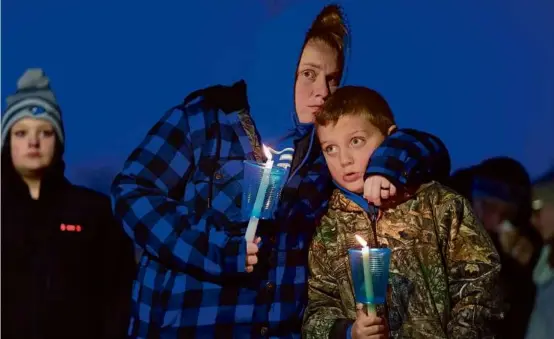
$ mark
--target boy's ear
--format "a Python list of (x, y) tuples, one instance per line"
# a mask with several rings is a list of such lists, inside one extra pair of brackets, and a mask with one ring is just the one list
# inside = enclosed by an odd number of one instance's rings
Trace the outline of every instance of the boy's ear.
[(391, 125), (388, 130), (387, 136), (391, 135), (393, 132), (397, 130), (397, 126), (395, 125)]

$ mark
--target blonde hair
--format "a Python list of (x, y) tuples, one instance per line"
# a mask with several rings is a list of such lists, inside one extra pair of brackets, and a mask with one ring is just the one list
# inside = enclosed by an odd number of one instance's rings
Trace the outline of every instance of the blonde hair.
[(311, 41), (320, 41), (325, 43), (338, 52), (339, 58), (339, 66), (342, 71), (345, 62), (346, 52), (350, 47), (350, 30), (347, 24), (345, 16), (341, 7), (335, 4), (332, 4), (325, 6), (315, 19), (306, 35), (304, 46)]
[(323, 105), (320, 112), (316, 116), (315, 122), (317, 126), (326, 126), (329, 124), (336, 124), (340, 117), (347, 115), (361, 115), (367, 118), (369, 122), (381, 131), (385, 136), (388, 135), (389, 128), (395, 124), (394, 116), (386, 100), (375, 90), (360, 86), (345, 86), (336, 90), (336, 91)]

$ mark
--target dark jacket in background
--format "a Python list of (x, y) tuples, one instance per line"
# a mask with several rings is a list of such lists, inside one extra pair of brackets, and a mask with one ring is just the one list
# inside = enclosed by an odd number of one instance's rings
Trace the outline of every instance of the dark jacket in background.
[(9, 157), (9, 151), (3, 151), (2, 156), (1, 209), (2, 244), (1, 251), (2, 262), (1, 281), (2, 288), (1, 309), (1, 335), (2, 339), (21, 338), (71, 338), (75, 339), (98, 338), (125, 338), (128, 325), (131, 288), (135, 270), (132, 244), (112, 217), (109, 198), (94, 191), (70, 184), (64, 176), (64, 164), (60, 158), (44, 177), (39, 200), (32, 200), (26, 185), (16, 173)]

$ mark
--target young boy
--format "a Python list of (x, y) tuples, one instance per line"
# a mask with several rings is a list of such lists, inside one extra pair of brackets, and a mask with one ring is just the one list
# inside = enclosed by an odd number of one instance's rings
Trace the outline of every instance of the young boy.
[[(309, 259), (310, 270), (309, 291), (309, 303), (305, 313), (303, 331), (305, 338), (385, 338), (389, 333), (392, 338), (487, 338), (494, 336), (493, 323), (502, 317), (501, 302), (496, 286), (500, 268), (499, 258), (488, 235), (476, 219), (467, 201), (453, 191), (434, 181), (412, 189), (411, 197), (396, 202), (394, 207), (369, 212), (353, 201), (356, 195), (363, 193), (364, 173), (373, 152), (396, 127), (393, 115), (386, 101), (376, 91), (361, 87), (347, 86), (337, 90), (325, 103), (316, 119), (317, 134), (329, 168), (335, 182), (339, 188), (334, 191), (326, 214), (322, 219), (311, 244)], [(392, 249), (389, 284), (392, 290), (385, 306), (377, 308), (377, 315), (366, 315), (356, 304), (347, 252), (348, 248), (361, 248), (354, 235), (362, 236), (371, 247), (387, 247)]]

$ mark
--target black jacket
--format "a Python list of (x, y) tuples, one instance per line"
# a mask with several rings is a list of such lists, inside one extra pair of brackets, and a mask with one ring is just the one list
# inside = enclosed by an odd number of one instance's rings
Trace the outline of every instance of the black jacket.
[(1, 274), (2, 295), (1, 300), (1, 337), (6, 339), (17, 338), (71, 338), (75, 339), (96, 338), (124, 338), (128, 325), (132, 281), (135, 270), (132, 243), (112, 216), (110, 204), (108, 197), (88, 189), (73, 185), (64, 177), (61, 159), (50, 169), (42, 181), (40, 199), (36, 200), (31, 199), (27, 186), (16, 173), (6, 151), (2, 151), (1, 246), (2, 269)]

